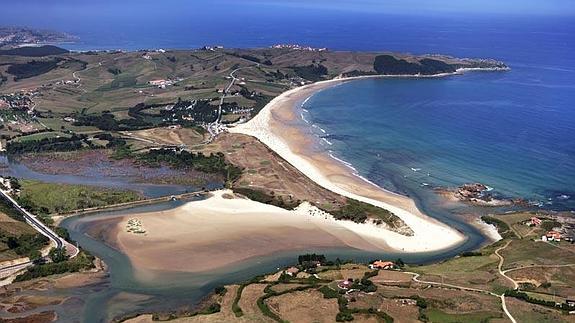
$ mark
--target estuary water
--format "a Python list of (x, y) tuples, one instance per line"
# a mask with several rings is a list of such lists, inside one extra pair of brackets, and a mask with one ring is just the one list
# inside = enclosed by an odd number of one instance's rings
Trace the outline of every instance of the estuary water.
[(391, 259), (401, 258), (405, 261), (413, 264), (434, 262), (456, 255), (461, 249), (430, 253), (410, 254), (369, 252), (351, 248), (343, 248), (303, 249), (278, 252), (268, 256), (252, 258), (232, 266), (206, 272), (195, 273), (158, 271), (144, 281), (135, 277), (132, 265), (128, 257), (109, 245), (99, 234), (93, 232), (95, 227), (99, 231), (113, 230), (114, 223), (109, 221), (131, 214), (139, 214), (147, 212), (156, 212), (177, 207), (189, 201), (172, 201), (159, 204), (135, 207), (128, 210), (107, 211), (92, 215), (71, 217), (62, 221), (61, 226), (69, 231), (72, 239), (77, 241), (79, 245), (104, 261), (109, 267), (109, 277), (95, 285), (77, 288), (65, 291), (72, 299), (61, 306), (55, 307), (62, 322), (76, 322), (79, 318), (84, 322), (103, 322), (135, 313), (168, 312), (180, 309), (190, 309), (217, 286), (246, 281), (257, 275), (272, 273), (297, 261), (297, 256), (306, 253), (320, 253), (332, 260), (338, 259), (365, 262), (380, 258)]

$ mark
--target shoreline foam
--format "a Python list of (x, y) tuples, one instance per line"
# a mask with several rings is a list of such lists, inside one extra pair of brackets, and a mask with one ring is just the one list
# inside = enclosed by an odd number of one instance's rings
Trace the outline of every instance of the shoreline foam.
[[(319, 185), (338, 194), (387, 209), (401, 218), (414, 232), (413, 236), (407, 236), (388, 230), (371, 235), (372, 238), (384, 239), (389, 247), (395, 250), (409, 253), (437, 251), (452, 248), (464, 242), (467, 238), (456, 230), (420, 212), (414, 201), (407, 197), (385, 190), (357, 173), (352, 165), (329, 154), (304, 151), (310, 140), (295, 127), (287, 124), (293, 120), (297, 104), (304, 104), (312, 96), (320, 91), (349, 81), (372, 78), (435, 78), (461, 74), (467, 71), (488, 70), (501, 70), (500, 69), (459, 69), (455, 72), (432, 75), (396, 75), (392, 76), (372, 75), (344, 78), (337, 78), (306, 85), (286, 91), (271, 101), (251, 120), (230, 129), (231, 133), (241, 133), (255, 137)], [(344, 225), (373, 226), (370, 224), (357, 224), (343, 220)]]

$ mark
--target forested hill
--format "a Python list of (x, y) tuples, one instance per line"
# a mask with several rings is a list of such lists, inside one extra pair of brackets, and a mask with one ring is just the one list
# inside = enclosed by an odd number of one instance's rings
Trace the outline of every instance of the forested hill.
[(31, 46), (21, 47), (3, 50), (0, 50), (0, 55), (18, 56), (37, 57), (41, 57), (55, 55), (59, 55), (69, 53), (69, 51), (52, 45), (46, 45), (42, 46)]

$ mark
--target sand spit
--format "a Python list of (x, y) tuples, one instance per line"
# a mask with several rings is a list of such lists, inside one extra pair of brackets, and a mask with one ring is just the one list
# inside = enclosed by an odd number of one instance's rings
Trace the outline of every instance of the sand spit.
[[(319, 185), (336, 193), (384, 208), (394, 213), (402, 219), (414, 232), (414, 236), (406, 236), (387, 230), (370, 231), (371, 224), (357, 224), (350, 222), (341, 222), (341, 226), (364, 231), (362, 236), (385, 241), (388, 246), (397, 251), (406, 252), (421, 252), (443, 250), (457, 245), (465, 241), (465, 236), (456, 230), (420, 212), (413, 201), (406, 197), (385, 190), (358, 176), (350, 166), (333, 158), (325, 153), (317, 153), (308, 148), (313, 139), (305, 135), (298, 126), (293, 125), (297, 117), (294, 112), (294, 108), (319, 91), (351, 80), (369, 78), (371, 76), (361, 77), (329, 80), (307, 85), (285, 92), (271, 101), (256, 117), (244, 124), (231, 128), (230, 132), (247, 134), (255, 137), (270, 148)], [(453, 74), (442, 74), (429, 77), (439, 77)], [(457, 74), (465, 71), (461, 70)]]

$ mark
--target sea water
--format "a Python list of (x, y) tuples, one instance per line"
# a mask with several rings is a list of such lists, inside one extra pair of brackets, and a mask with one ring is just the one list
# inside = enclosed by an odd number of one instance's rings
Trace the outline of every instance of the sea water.
[(465, 183), (480, 182), (492, 187), (495, 193), (512, 198), (524, 198), (541, 207), (558, 210), (575, 210), (575, 60), (573, 39), (567, 34), (539, 32), (519, 37), (501, 30), (495, 37), (508, 40), (507, 46), (495, 46), (488, 55), (505, 61), (512, 68), (508, 72), (470, 72), (466, 74), (441, 78), (371, 79), (350, 82), (319, 92), (303, 104), (304, 118), (313, 124), (324, 148), (335, 156), (352, 164), (361, 175), (386, 188), (405, 194), (423, 196), (423, 192), (438, 186), (454, 187)]

